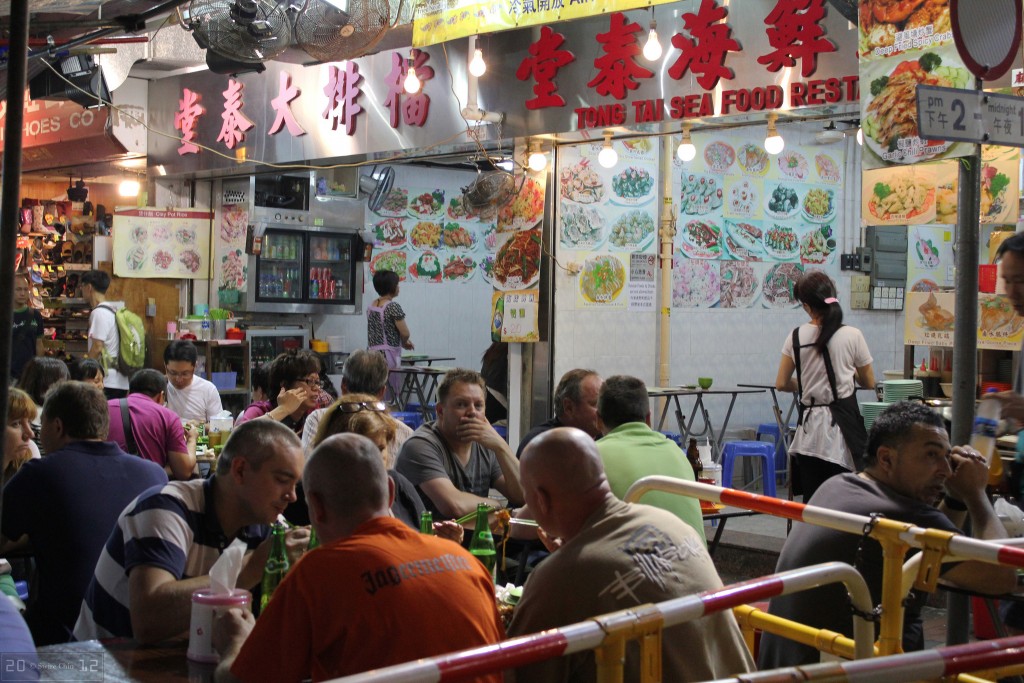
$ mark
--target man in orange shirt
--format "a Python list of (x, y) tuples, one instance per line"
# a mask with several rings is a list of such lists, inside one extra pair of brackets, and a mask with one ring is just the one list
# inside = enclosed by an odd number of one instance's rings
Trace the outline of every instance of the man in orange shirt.
[[(221, 657), (216, 680), (266, 681), (324, 680), (500, 641), (503, 635), (490, 576), (479, 561), (454, 542), (420, 534), (389, 515), (395, 485), (386, 475), (378, 448), (369, 440), (356, 434), (340, 434), (327, 439), (313, 451), (302, 474), (311, 520), (322, 546), (305, 554), (280, 584), (258, 621), (236, 607), (217, 620), (212, 640)], [(372, 643), (365, 638), (369, 628), (387, 637)], [(501, 683), (500, 673), (479, 678), (488, 683)]]

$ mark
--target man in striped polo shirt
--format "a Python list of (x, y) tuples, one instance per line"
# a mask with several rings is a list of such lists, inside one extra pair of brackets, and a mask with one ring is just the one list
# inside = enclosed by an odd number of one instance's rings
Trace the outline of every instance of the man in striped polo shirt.
[[(269, 420), (255, 420), (236, 427), (225, 445), (212, 479), (172, 482), (162, 488), (145, 492), (122, 512), (98, 562), (73, 633), (78, 640), (111, 637), (132, 637), (143, 643), (157, 642), (184, 633), (189, 627), (191, 592), (210, 585), (209, 571), (224, 549), (236, 538), (244, 540), (250, 548), (236, 585), (250, 590), (259, 583), (270, 548), (268, 526), (296, 499), (295, 486), (302, 474), (303, 456), (299, 439), (289, 428)], [(294, 529), (287, 532), (288, 550), (293, 563), (308, 543), (308, 529)]]

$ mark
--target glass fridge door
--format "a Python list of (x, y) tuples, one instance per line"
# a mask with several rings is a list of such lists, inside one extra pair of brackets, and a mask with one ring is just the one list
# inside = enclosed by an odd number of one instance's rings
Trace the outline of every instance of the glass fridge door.
[(284, 302), (292, 300), (301, 300), (303, 296), (302, 283), (303, 235), (297, 232), (267, 229), (264, 237), (262, 251), (257, 261), (257, 301), (276, 302)]
[(291, 349), (305, 349), (309, 347), (309, 332), (303, 329), (291, 328), (279, 328), (275, 329), (248, 329), (247, 334), (250, 344), (250, 358), (252, 370), (269, 363), (281, 353)]
[(354, 234), (314, 234), (309, 236), (309, 271), (306, 285), (308, 299), (313, 302), (348, 304), (354, 303)]

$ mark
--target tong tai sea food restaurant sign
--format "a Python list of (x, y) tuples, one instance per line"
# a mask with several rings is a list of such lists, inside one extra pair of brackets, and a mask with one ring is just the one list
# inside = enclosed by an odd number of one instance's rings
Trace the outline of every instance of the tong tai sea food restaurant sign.
[[(648, 62), (641, 53), (650, 17), (648, 11), (617, 12), (529, 30), (508, 31), (481, 37), (489, 69), (479, 81), (480, 106), (507, 114), (501, 134), (509, 136), (599, 128), (611, 125), (667, 122), (687, 118), (813, 106), (836, 106), (859, 99), (856, 56), (856, 30), (822, 0), (737, 0), (727, 6), (719, 0), (691, 0), (653, 8), (666, 50), (660, 59)], [(151, 90), (150, 113), (156, 129), (175, 133), (175, 140), (151, 132), (148, 142), (152, 164), (163, 164), (169, 173), (230, 168), (237, 170), (236, 161), (286, 162), (425, 147), (465, 131), (460, 102), (453, 94), (446, 65), (452, 64), (455, 93), (465, 93), (463, 44), (454, 43), (445, 55), (440, 47), (410, 52), (423, 90), (411, 96), (401, 88), (409, 66), (410, 50), (391, 51), (356, 60), (305, 67), (269, 61), (266, 72), (232, 77), (205, 72), (164, 79), (161, 88)]]

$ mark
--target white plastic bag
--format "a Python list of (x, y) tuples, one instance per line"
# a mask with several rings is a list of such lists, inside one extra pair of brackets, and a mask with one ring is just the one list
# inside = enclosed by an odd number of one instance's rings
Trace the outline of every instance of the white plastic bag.
[(1003, 498), (998, 498), (995, 502), (994, 508), (997, 515), (1010, 537), (1020, 537), (1024, 536), (1024, 510), (1009, 502)]

